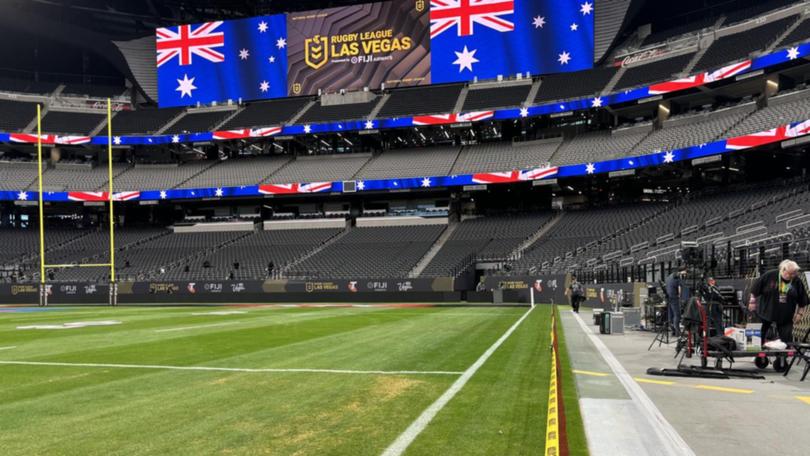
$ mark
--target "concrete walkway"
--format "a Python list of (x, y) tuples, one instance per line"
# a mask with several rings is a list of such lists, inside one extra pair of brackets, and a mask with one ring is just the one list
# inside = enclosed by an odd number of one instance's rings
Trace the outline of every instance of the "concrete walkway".
[[(655, 334), (645, 332), (631, 331), (623, 335), (599, 335), (589, 310), (583, 309), (579, 320), (568, 310), (561, 310), (562, 322), (580, 397), (580, 403), (591, 455), (633, 455), (689, 454), (706, 455), (728, 454), (745, 455), (776, 454), (783, 456), (810, 454), (810, 381), (799, 382), (800, 369), (795, 369), (787, 379), (770, 369), (763, 372), (767, 380), (732, 379), (722, 380), (648, 376), (645, 371), (650, 367), (675, 368), (674, 346), (656, 346), (650, 351), (646, 350)], [(736, 368), (754, 368), (750, 359), (735, 363)]]

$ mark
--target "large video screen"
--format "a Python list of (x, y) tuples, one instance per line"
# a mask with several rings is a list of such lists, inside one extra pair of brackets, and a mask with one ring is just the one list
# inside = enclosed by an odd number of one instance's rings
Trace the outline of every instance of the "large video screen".
[(391, 0), (382, 2), (303, 12), (160, 28), (156, 30), (156, 43), (159, 104), (163, 107), (205, 104), (216, 102), (265, 99), (314, 94), (321, 90), (327, 91), (387, 88), (489, 79), (521, 73), (534, 75), (591, 69), (593, 60), (594, 14), (593, 0)]

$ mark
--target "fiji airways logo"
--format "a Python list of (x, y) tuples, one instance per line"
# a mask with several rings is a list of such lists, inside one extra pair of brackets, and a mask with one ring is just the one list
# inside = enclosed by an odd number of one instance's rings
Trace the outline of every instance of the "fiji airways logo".
[(328, 41), (327, 37), (318, 35), (305, 40), (305, 63), (314, 70), (317, 70), (324, 66), (328, 61), (329, 56)]

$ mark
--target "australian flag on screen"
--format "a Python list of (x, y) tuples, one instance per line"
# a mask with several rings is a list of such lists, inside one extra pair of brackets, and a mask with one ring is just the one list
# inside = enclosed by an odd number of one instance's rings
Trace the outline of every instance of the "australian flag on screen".
[(592, 68), (594, 53), (594, 0), (431, 0), (430, 18), (432, 83), (442, 83), (495, 78), (499, 75), (506, 77), (528, 72), (533, 75), (577, 71)]
[(156, 29), (156, 42), (159, 106), (164, 107), (192, 105), (204, 103), (260, 99), (283, 97), (287, 95), (287, 36), (285, 15), (272, 15), (244, 19), (175, 26)]

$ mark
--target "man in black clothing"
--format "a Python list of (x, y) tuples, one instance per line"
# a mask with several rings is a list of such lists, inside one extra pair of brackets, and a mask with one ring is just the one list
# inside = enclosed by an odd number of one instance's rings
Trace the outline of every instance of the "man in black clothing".
[(682, 311), (682, 298), (685, 293), (683, 281), (688, 269), (684, 266), (680, 266), (678, 270), (673, 272), (667, 276), (665, 289), (667, 298), (667, 302), (669, 322), (673, 331), (677, 337), (680, 333), (680, 323)]
[(756, 313), (762, 322), (762, 335), (764, 340), (770, 328), (775, 325), (779, 337), (784, 343), (793, 342), (793, 324), (801, 320), (808, 302), (808, 296), (804, 285), (799, 276), (799, 265), (790, 260), (785, 260), (780, 263), (778, 270), (769, 271), (761, 275), (752, 286), (749, 310)]
[(709, 321), (710, 326), (714, 331), (716, 336), (724, 336), (723, 313), (723, 307), (724, 299), (716, 284), (716, 280), (712, 277), (708, 277), (701, 290), (701, 294), (705, 302), (704, 303), (708, 313), (707, 317)]
[(566, 293), (570, 298), (572, 308), (575, 313), (578, 313), (581, 302), (583, 302), (586, 298), (584, 285), (577, 281), (577, 276), (571, 275), (571, 282)]

